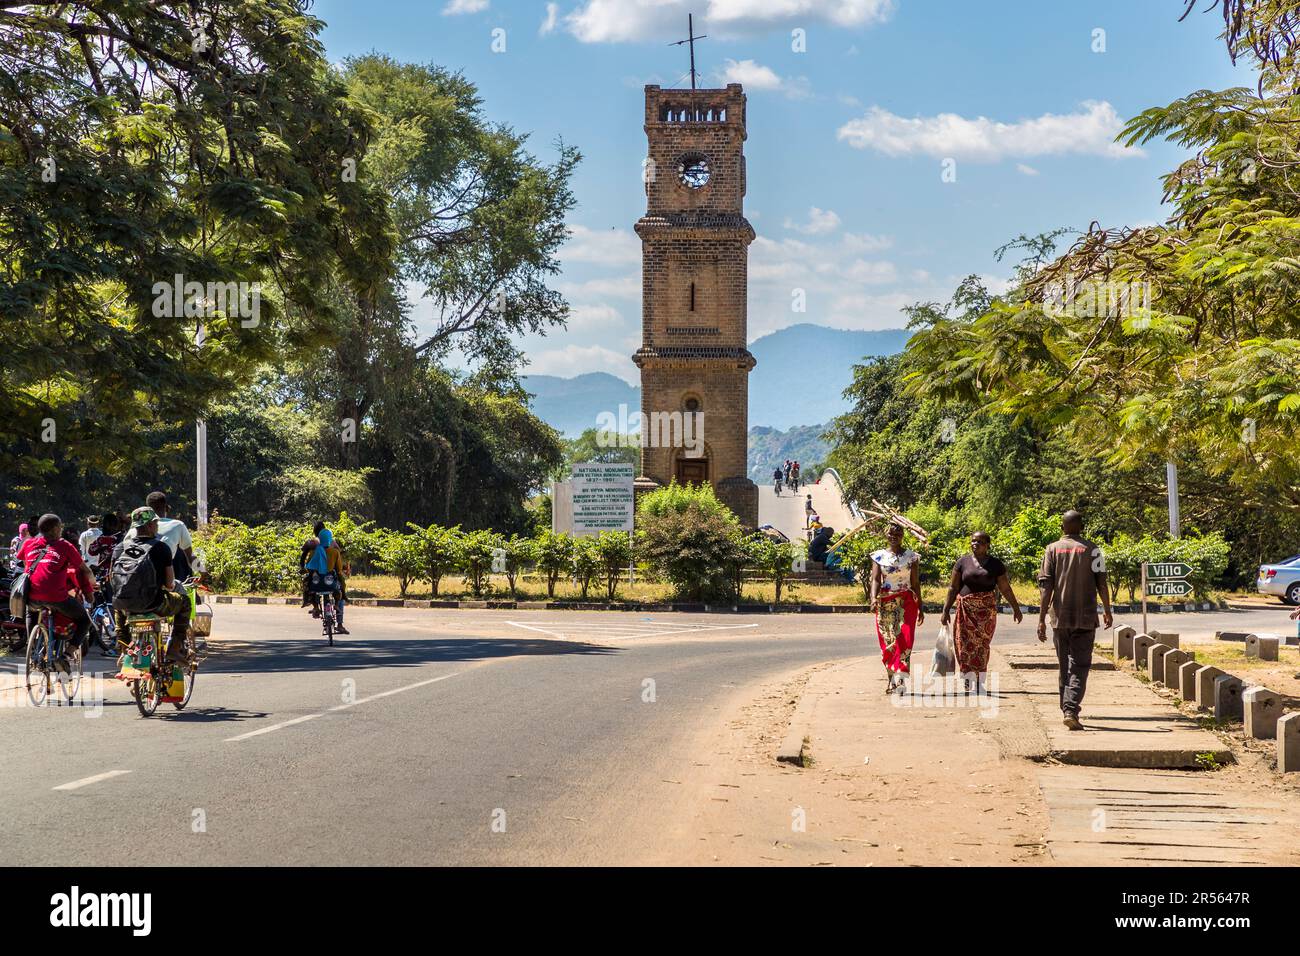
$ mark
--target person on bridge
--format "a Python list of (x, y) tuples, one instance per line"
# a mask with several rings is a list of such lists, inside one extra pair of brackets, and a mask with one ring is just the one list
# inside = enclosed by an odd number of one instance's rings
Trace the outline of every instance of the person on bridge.
[(876, 630), (887, 679), (886, 694), (904, 688), (917, 626), (924, 621), (924, 613), (920, 600), (919, 555), (903, 545), (904, 529), (900, 524), (889, 524), (886, 535), (888, 546), (871, 554), (870, 606), (875, 613)]
[(800, 484), (800, 465), (797, 460), (792, 463), (791, 473), (792, 487), (793, 491), (797, 492)]
[(778, 497), (780, 496), (783, 480), (783, 472), (779, 467), (774, 470), (774, 476), (773, 474), (775, 492)]
[(1090, 668), (1096, 629), (1098, 625), (1097, 600), (1100, 594), (1104, 609), (1104, 626), (1109, 630), (1113, 622), (1103, 556), (1099, 548), (1083, 538), (1084, 518), (1078, 511), (1069, 510), (1062, 517), (1062, 538), (1046, 547), (1038, 578), (1041, 596), (1038, 629), (1038, 641), (1046, 641), (1047, 615), (1051, 611), (1054, 642), (1058, 659), (1060, 704), (1065, 726), (1071, 730), (1085, 729), (1079, 718)]
[(970, 538), (971, 551), (956, 562), (952, 571), (949, 588), (940, 623), (947, 627), (951, 621), (959, 674), (964, 676), (969, 690), (973, 681), (975, 691), (979, 691), (981, 676), (987, 672), (991, 643), (997, 622), (997, 594), (999, 589), (1012, 607), (1014, 619), (1019, 624), (1023, 616), (1021, 607), (1013, 591), (1003, 562), (990, 554), (991, 538), (986, 532), (976, 531)]

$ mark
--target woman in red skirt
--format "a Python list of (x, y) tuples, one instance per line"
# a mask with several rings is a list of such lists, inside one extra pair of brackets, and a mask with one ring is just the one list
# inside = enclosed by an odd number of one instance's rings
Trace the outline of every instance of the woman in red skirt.
[(987, 670), (991, 644), (997, 621), (997, 591), (1001, 591), (1012, 608), (1014, 620), (1018, 623), (1022, 620), (1022, 610), (1010, 584), (1005, 564), (989, 553), (991, 541), (988, 533), (977, 531), (971, 535), (971, 553), (958, 560), (953, 569), (950, 585), (941, 620), (944, 627), (952, 623), (958, 673), (964, 676), (969, 691), (973, 679), (975, 689), (978, 693), (981, 677)]
[(919, 554), (903, 546), (904, 530), (899, 524), (891, 524), (886, 532), (888, 547), (873, 553), (870, 590), (871, 607), (875, 613), (876, 630), (887, 678), (886, 694), (904, 688), (917, 627), (925, 618), (920, 602)]

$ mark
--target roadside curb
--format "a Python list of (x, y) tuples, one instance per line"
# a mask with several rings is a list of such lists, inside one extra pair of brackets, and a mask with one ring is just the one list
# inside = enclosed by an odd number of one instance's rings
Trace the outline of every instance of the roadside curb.
[[(832, 613), (869, 614), (871, 609), (865, 604), (773, 604), (749, 603), (717, 605), (703, 603), (607, 602), (593, 601), (471, 600), (355, 598), (348, 601), (350, 606), (365, 607), (419, 609), (456, 609), (597, 611), (763, 614), (828, 614)], [(217, 604), (293, 606), (300, 603), (299, 597), (217, 594), (211, 599)], [(1190, 603), (1148, 607), (1148, 613), (1209, 613), (1242, 609), (1220, 602), (1217, 608), (1208, 601), (1198, 605)], [(1141, 605), (1113, 605), (1114, 613), (1139, 613)], [(943, 610), (940, 604), (925, 603), (924, 609), (927, 614), (939, 614)], [(1025, 614), (1038, 614), (1037, 605), (1025, 605)], [(1010, 607), (999, 607), (999, 614), (1010, 614)]]

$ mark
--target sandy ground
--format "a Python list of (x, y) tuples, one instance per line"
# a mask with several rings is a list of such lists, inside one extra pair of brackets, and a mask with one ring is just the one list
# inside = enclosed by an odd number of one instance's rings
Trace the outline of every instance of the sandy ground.
[[(730, 720), (724, 733), (716, 735), (694, 770), (696, 796), (659, 863), (735, 865), (1022, 865), (1043, 862), (1047, 813), (1030, 762), (1001, 760), (998, 743), (974, 708), (900, 707), (884, 695), (878, 662), (859, 658), (819, 665), (767, 685)], [(813, 766), (802, 769), (777, 763), (773, 758), (801, 692), (815, 695), (816, 718), (812, 740)]]

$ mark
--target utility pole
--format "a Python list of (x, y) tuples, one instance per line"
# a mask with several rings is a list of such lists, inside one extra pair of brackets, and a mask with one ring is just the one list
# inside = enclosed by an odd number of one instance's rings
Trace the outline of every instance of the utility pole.
[(1169, 531), (1171, 538), (1180, 539), (1180, 521), (1178, 475), (1177, 465), (1170, 460), (1166, 465), (1168, 497)]
[[(197, 480), (196, 499), (197, 524), (200, 529), (208, 524), (208, 473), (206, 421), (201, 418), (196, 421), (196, 476)], [(201, 350), (206, 338), (206, 328), (201, 318), (196, 329), (195, 341), (197, 348)]]

